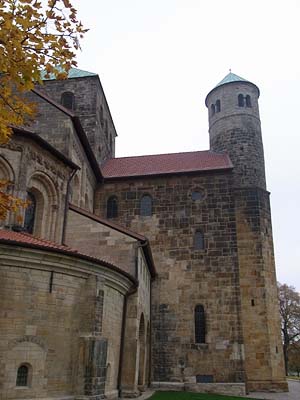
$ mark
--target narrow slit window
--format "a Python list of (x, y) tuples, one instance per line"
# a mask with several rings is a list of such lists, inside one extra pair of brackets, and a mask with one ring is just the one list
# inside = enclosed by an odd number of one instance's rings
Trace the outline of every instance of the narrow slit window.
[(206, 329), (205, 324), (205, 316), (204, 309), (203, 305), (196, 305), (195, 310), (194, 319), (195, 317), (195, 343), (205, 343), (205, 333)]
[(116, 218), (118, 215), (118, 201), (116, 196), (112, 196), (108, 198), (107, 203), (107, 218)]
[(220, 100), (217, 100), (215, 105), (216, 113), (220, 112), (221, 110), (221, 104)]
[(141, 199), (140, 206), (140, 215), (143, 216), (151, 216), (152, 214), (152, 199), (150, 195), (143, 195)]
[(213, 103), (211, 106), (211, 115), (212, 117), (215, 113), (215, 106)]
[(238, 97), (238, 106), (240, 107), (244, 107), (244, 98), (243, 94), (239, 94)]
[(250, 95), (247, 95), (246, 98), (246, 107), (252, 108), (250, 107), (252, 107), (251, 103), (251, 99)]
[(104, 114), (103, 107), (104, 106), (100, 105), (100, 121), (102, 128), (104, 124)]
[(36, 200), (34, 195), (30, 192), (28, 192), (27, 195), (27, 200), (29, 203), (25, 211), (24, 226), (24, 230), (29, 233), (32, 234), (34, 229), (35, 216), (36, 212)]
[(197, 232), (196, 230), (194, 241), (194, 246), (196, 250), (203, 250), (204, 248), (204, 237), (203, 232), (198, 230)]

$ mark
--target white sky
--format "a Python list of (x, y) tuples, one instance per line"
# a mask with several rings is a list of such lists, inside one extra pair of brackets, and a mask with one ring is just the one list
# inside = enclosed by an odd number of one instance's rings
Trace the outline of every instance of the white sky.
[(86, 29), (91, 29), (82, 42), (82, 51), (78, 57), (78, 67), (99, 74), (111, 111), (118, 134), (117, 143), (117, 156), (150, 154), (208, 149), (208, 118), (204, 101), (206, 94), (228, 73), (229, 67), (236, 74), (257, 84), (261, 90), (260, 105), (268, 187), (272, 194), (271, 200), (275, 251), (278, 281), (300, 288), (299, 258), (300, 244), (299, 232), (300, 228), (300, 168), (299, 164), (300, 68), (300, 0), (253, 0), (249, 1), (231, 0), (73, 0)]

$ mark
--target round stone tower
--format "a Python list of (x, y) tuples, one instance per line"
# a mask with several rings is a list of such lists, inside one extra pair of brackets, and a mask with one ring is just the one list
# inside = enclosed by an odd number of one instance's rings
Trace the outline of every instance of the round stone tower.
[(206, 98), (205, 102), (209, 112), (209, 121), (210, 149), (217, 152), (224, 152), (228, 153), (234, 166), (234, 183), (236, 187), (255, 187), (266, 188), (265, 175), (264, 157), (258, 101), (260, 92), (256, 85), (230, 72), (217, 86), (210, 91)]
[(232, 194), (234, 201), (237, 250), (240, 286), (239, 291), (240, 311), (245, 359), (245, 380), (248, 390), (253, 391), (287, 390), (281, 343), (280, 321), (278, 305), (276, 301), (277, 293), (269, 194), (266, 190), (264, 158), (258, 102), (259, 90), (257, 86), (230, 72), (206, 97), (206, 105), (209, 110), (209, 123), (210, 145), (211, 150), (218, 152), (226, 152), (230, 157), (233, 164), (233, 181)]

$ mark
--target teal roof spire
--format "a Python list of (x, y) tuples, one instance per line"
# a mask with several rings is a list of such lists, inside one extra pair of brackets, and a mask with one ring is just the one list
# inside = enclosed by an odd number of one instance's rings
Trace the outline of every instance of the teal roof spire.
[(230, 72), (214, 87), (218, 87), (224, 84), (228, 83), (241, 81), (244, 82), (249, 82), (249, 81), (231, 72), (231, 69)]
[(206, 107), (207, 105), (207, 100), (209, 96), (213, 91), (221, 86), (232, 83), (237, 82), (245, 83), (250, 84), (256, 87), (258, 92), (258, 98), (260, 93), (258, 86), (253, 83), (231, 72), (231, 69), (230, 69), (228, 74), (207, 94), (205, 101)]

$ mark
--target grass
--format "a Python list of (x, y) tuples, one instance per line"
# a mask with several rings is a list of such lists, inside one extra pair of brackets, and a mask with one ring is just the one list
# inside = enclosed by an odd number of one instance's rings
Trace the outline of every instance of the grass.
[(300, 377), (294, 376), (288, 376), (287, 379), (298, 380), (300, 381)]
[(148, 399), (151, 400), (237, 400), (246, 399), (243, 397), (227, 396), (223, 395), (211, 394), (196, 393), (186, 392), (171, 392), (173, 391), (167, 392), (160, 392), (158, 391)]

